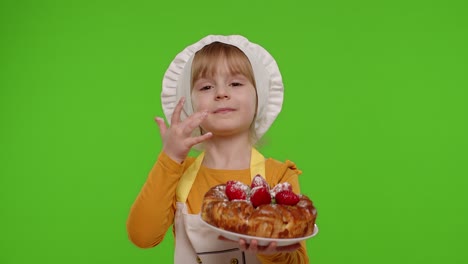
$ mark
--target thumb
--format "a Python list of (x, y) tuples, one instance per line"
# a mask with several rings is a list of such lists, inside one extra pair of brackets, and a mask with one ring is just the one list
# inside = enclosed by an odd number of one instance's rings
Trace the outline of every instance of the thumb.
[(161, 137), (164, 137), (165, 134), (167, 129), (164, 119), (163, 119), (159, 117), (155, 117), (155, 122), (157, 123)]

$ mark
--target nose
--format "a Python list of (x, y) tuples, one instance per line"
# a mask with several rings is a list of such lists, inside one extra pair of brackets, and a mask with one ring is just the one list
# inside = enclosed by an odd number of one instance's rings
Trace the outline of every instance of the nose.
[(216, 99), (218, 100), (225, 99), (229, 99), (230, 97), (230, 92), (228, 87), (222, 86), (218, 86), (216, 90)]

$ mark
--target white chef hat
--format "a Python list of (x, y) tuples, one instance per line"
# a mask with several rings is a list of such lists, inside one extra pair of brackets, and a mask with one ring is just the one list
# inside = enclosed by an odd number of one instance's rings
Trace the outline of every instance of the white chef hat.
[[(248, 58), (252, 66), (256, 83), (257, 97), (258, 104), (254, 127), (256, 140), (258, 140), (264, 135), (278, 115), (282, 108), (284, 88), (280, 71), (273, 57), (262, 47), (257, 44), (249, 42), (245, 37), (238, 35), (209, 35), (186, 48), (178, 54), (169, 66), (163, 78), (161, 98), (163, 110), (167, 120), (170, 124), (173, 112), (177, 103), (181, 97), (187, 98), (181, 116), (182, 121), (193, 113), (193, 109), (191, 101), (191, 67), (194, 54), (208, 44), (215, 42), (221, 42), (235, 46), (241, 50)], [(199, 131), (195, 129), (195, 134), (199, 135)]]

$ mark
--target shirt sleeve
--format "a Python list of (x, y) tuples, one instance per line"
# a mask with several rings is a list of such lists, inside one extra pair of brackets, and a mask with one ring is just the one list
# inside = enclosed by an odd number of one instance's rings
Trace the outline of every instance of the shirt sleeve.
[(260, 261), (263, 264), (271, 264), (275, 263), (276, 264), (280, 263), (285, 264), (309, 264), (309, 259), (307, 255), (306, 247), (305, 246), (305, 242), (301, 242), (301, 247), (298, 249), (292, 252), (280, 253), (268, 255), (260, 255), (262, 254), (257, 255), (257, 257)]
[[(289, 182), (292, 186), (294, 193), (300, 193), (300, 188), (299, 184), (298, 177), (303, 172), (298, 169), (294, 163), (290, 161), (281, 164), (277, 161), (271, 160), (268, 164), (274, 165), (266, 167), (266, 174), (272, 176), (267, 178), (268, 183), (273, 186), (279, 183), (285, 182)], [(308, 264), (309, 262), (305, 241), (303, 241), (300, 248), (292, 252), (284, 252), (268, 255), (258, 254), (257, 256), (261, 263), (266, 264), (274, 263), (289, 264)]]
[(176, 188), (180, 178), (184, 170), (186, 161), (181, 164), (174, 161), (161, 151), (155, 164), (151, 170), (146, 181), (131, 208), (127, 222), (127, 231), (130, 241), (140, 248), (149, 248), (158, 245), (163, 239), (169, 227), (173, 224), (176, 205)]

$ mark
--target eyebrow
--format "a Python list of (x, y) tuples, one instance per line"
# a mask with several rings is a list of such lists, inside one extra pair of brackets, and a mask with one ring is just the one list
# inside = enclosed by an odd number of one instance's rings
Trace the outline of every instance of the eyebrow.
[[(200, 77), (195, 81), (193, 82), (194, 84), (200, 81), (206, 81), (204, 80), (211, 81), (212, 81), (214, 76), (208, 75), (205, 76)], [(228, 77), (233, 78), (239, 78), (248, 79), (248, 77), (241, 73), (237, 73), (233, 74), (234, 73), (229, 73), (230, 76)]]
[(248, 79), (247, 76), (243, 75), (245, 74), (239, 73), (235, 73), (237, 74), (232, 74), (232, 77), (236, 77), (235, 78), (239, 77), (243, 78)]

